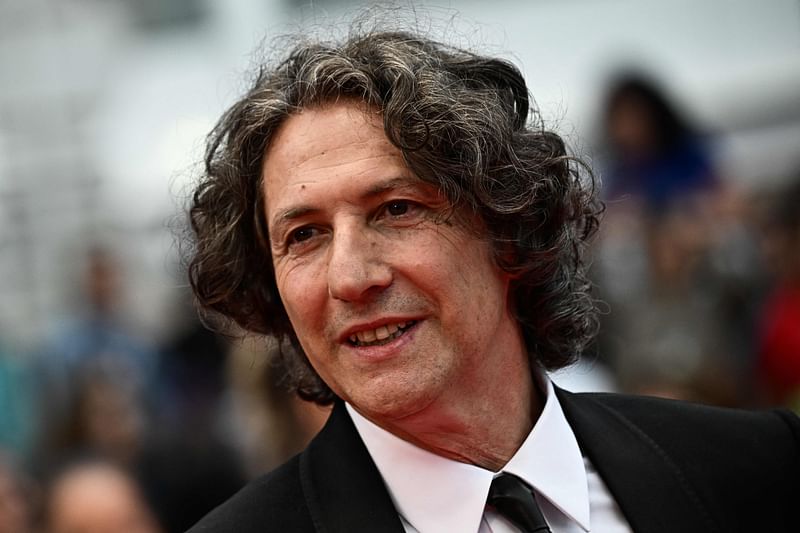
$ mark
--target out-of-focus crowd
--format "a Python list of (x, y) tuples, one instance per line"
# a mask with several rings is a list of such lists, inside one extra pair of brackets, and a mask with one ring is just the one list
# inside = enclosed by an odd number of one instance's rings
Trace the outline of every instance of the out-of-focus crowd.
[(49, 334), (38, 352), (23, 359), (6, 352), (0, 356), (0, 533), (52, 532), (57, 533), (148, 533), (185, 531), (207, 512), (238, 490), (247, 480), (271, 468), (300, 450), (321, 426), (327, 416), (327, 409), (303, 402), (284, 390), (268, 353), (276, 347), (264, 339), (215, 334), (201, 324), (187, 298), (184, 325), (159, 347), (133, 334), (120, 318), (122, 265), (110, 250), (97, 248), (86, 259), (83, 286), (87, 309)]
[[(251, 479), (300, 450), (325, 420), (328, 410), (302, 402), (282, 390), (280, 375), (269, 360), (275, 346), (263, 338), (230, 339), (210, 332), (196, 318), (158, 347), (132, 333), (118, 317), (125, 302), (118, 288), (125, 271), (112, 250), (97, 247), (87, 257), (82, 284), (87, 306), (56, 331), (47, 332), (37, 352), (23, 357), (0, 347), (0, 533), (180, 532)], [(646, 77), (626, 75), (609, 91), (596, 167), (607, 212), (593, 250), (593, 274), (602, 311), (600, 337), (583, 362), (612, 377), (616, 390), (681, 398), (728, 406), (786, 405), (800, 410), (800, 174), (783, 177), (782, 186), (771, 190), (734, 188), (715, 168), (712, 136), (697, 130)], [(184, 314), (194, 316), (187, 294)]]
[(693, 400), (728, 406), (756, 406), (776, 403), (800, 408), (800, 168), (793, 176), (783, 176), (772, 189), (734, 187), (714, 166), (712, 136), (698, 132), (655, 83), (640, 75), (628, 74), (610, 89), (606, 107), (602, 173), (607, 212), (596, 247), (595, 280), (604, 311), (597, 353), (600, 360), (609, 366), (621, 390)]

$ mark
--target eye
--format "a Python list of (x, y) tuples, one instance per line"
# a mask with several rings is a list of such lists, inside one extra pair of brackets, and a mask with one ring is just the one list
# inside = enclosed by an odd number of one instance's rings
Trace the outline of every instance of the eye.
[(289, 245), (302, 242), (307, 240), (311, 238), (315, 235), (316, 231), (313, 227), (305, 226), (296, 229), (292, 231), (289, 235), (288, 242)]
[(396, 200), (389, 202), (386, 206), (386, 211), (389, 215), (394, 216), (401, 216), (407, 214), (409, 210), (410, 205), (408, 201), (402, 200)]
[(407, 226), (415, 224), (422, 220), (426, 211), (425, 205), (412, 200), (404, 199), (392, 199), (382, 204), (376, 214), (375, 219), (394, 226)]

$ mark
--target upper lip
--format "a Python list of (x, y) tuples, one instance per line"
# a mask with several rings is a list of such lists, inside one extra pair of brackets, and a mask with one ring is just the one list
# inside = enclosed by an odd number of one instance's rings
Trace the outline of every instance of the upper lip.
[(395, 324), (403, 322), (411, 322), (420, 320), (419, 318), (405, 317), (392, 317), (388, 318), (382, 318), (370, 322), (360, 323), (349, 327), (339, 336), (339, 342), (343, 343), (348, 341), (350, 337), (358, 332), (373, 330), (379, 327), (391, 324)]

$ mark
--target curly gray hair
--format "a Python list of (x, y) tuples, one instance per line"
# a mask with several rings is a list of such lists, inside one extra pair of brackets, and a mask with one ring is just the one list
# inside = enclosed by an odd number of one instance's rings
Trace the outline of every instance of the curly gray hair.
[(204, 174), (193, 196), (190, 218), (195, 237), (188, 275), (201, 309), (230, 318), (247, 330), (274, 336), (294, 347), (280, 352), (291, 383), (301, 397), (324, 404), (335, 400), (335, 395), (314, 371), (301, 349), (279, 295), (274, 276), (263, 208), (261, 166), (271, 139), (286, 118), (304, 108), (324, 105), (341, 98), (356, 99), (381, 113), (387, 138), (400, 149), (409, 168), (422, 180), (437, 186), (455, 207), (469, 209), (483, 220), (499, 266), (514, 275), (512, 287), (515, 309), (532, 362), (552, 370), (572, 362), (597, 331), (597, 318), (582, 253), (586, 242), (596, 228), (601, 207), (595, 198), (593, 174), (578, 160), (568, 155), (563, 139), (543, 127), (539, 115), (531, 106), (526, 83), (516, 67), (504, 60), (479, 55), (411, 34), (400, 32), (371, 32), (347, 38), (340, 44), (299, 44), (275, 67), (261, 69), (250, 91), (224, 114), (208, 138)]

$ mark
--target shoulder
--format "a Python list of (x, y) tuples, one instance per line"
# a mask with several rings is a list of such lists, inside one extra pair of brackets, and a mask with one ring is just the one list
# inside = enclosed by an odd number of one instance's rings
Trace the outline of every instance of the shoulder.
[(788, 410), (777, 409), (767, 410), (751, 410), (724, 408), (659, 398), (603, 393), (569, 395), (580, 401), (593, 402), (652, 436), (680, 436), (679, 440), (688, 444), (697, 439), (707, 443), (722, 440), (739, 446), (761, 448), (768, 445), (774, 453), (774, 446), (783, 444), (787, 450), (796, 453), (800, 444), (800, 419)]
[[(626, 513), (643, 524), (668, 518), (683, 520), (681, 531), (709, 530), (732, 531), (794, 531), (796, 527), (796, 496), (800, 491), (800, 422), (796, 416), (785, 410), (753, 411), (721, 408), (665, 399), (609, 394), (575, 394), (556, 389), (559, 400), (584, 454), (590, 459)], [(663, 516), (655, 510), (666, 505), (672, 514)], [(702, 529), (692, 529), (686, 524), (697, 524)]]
[(722, 408), (666, 399), (610, 394), (567, 394), (561, 397), (578, 409), (585, 409), (594, 413), (605, 412), (608, 419), (616, 419), (619, 423), (615, 427), (626, 428), (677, 469), (692, 483), (718, 493), (745, 490), (751, 494), (762, 489), (762, 493), (778, 499), (800, 490), (800, 419), (788, 410), (775, 409), (762, 411)]
[(299, 468), (299, 456), (295, 456), (277, 469), (251, 482), (231, 498), (215, 509), (194, 526), (188, 533), (236, 533), (265, 532), (313, 532), (314, 530), (301, 486)]

